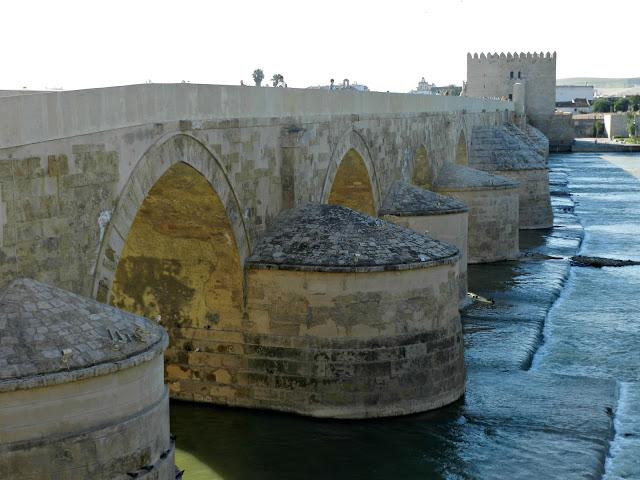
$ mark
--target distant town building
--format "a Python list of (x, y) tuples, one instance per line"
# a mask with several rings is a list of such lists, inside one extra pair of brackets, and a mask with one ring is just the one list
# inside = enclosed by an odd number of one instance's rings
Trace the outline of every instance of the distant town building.
[(581, 113), (591, 113), (595, 90), (594, 91), (594, 86), (588, 85), (556, 85), (556, 111), (560, 112), (580, 114)]
[(366, 92), (370, 91), (368, 86), (356, 82), (350, 83), (349, 79), (344, 79), (342, 84), (336, 84), (331, 78), (331, 83), (328, 85), (311, 86), (306, 88), (313, 89), (336, 90), (348, 90), (360, 92)]
[(429, 95), (438, 95), (437, 87), (433, 84), (427, 82), (423, 76), (421, 80), (418, 84), (417, 89), (412, 90), (408, 93), (414, 94)]
[(585, 98), (574, 98), (573, 100), (567, 101), (556, 101), (556, 111), (560, 112), (580, 114), (581, 113), (592, 113), (592, 102)]
[(594, 86), (590, 85), (581, 86), (569, 85), (556, 85), (555, 94), (555, 102), (569, 102), (578, 99), (586, 99), (590, 104), (592, 101), (595, 93)]

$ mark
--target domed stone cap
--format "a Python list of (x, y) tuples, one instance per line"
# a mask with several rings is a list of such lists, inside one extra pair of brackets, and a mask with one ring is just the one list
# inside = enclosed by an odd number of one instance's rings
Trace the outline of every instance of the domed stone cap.
[(414, 216), (421, 216), (460, 213), (468, 211), (468, 207), (462, 202), (452, 197), (441, 195), (419, 187), (414, 186), (404, 182), (395, 182), (391, 187), (383, 202), (379, 215)]
[(436, 179), (433, 184), (434, 191), (459, 191), (480, 190), (503, 189), (514, 189), (518, 187), (519, 183), (504, 177), (492, 174), (479, 170), (452, 163), (446, 163), (438, 172)]
[(5, 391), (46, 386), (109, 373), (145, 362), (162, 353), (168, 343), (168, 337), (164, 329), (144, 318), (130, 314), (76, 294), (29, 279), (17, 279), (0, 291), (0, 392)]
[(497, 127), (488, 127), (478, 126), (473, 129), (471, 143), (469, 151), (469, 166), (487, 171), (504, 170), (527, 170), (546, 169), (547, 167), (545, 159), (524, 132), (512, 124), (507, 124)]
[(430, 238), (394, 224), (370, 217), (345, 207), (328, 205), (308, 204), (281, 213), (274, 221), (249, 258), (247, 264), (252, 268), (338, 272), (400, 270), (418, 268), (454, 262), (460, 257), (457, 247)]

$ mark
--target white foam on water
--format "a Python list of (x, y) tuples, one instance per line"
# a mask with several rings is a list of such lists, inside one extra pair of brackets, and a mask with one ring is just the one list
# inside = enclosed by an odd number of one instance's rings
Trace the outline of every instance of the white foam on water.
[(614, 438), (610, 445), (609, 452), (605, 464), (605, 472), (602, 480), (640, 479), (640, 382), (621, 382), (618, 402), (615, 412), (614, 422), (615, 434)]
[(537, 370), (545, 356), (553, 340), (551, 335), (552, 323), (556, 320), (554, 316), (554, 310), (560, 307), (574, 286), (574, 276), (573, 267), (570, 267), (569, 272), (564, 285), (560, 293), (547, 313), (543, 326), (541, 342), (534, 355), (531, 363), (530, 370)]

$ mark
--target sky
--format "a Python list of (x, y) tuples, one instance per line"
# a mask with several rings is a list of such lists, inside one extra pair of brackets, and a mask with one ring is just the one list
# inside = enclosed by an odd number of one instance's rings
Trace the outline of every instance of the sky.
[(262, 68), (267, 79), (281, 72), (290, 88), (330, 83), (329, 79), (357, 81), (379, 91), (410, 91), (423, 76), (436, 85), (461, 84), (466, 77), (466, 52), (558, 51), (557, 76), (640, 77), (639, 0), (535, 0), (531, 1), (511, 0), (339, 0), (335, 1), (243, 0), (101, 0), (2, 0), (0, 11), (0, 43), (3, 57), (0, 66), (0, 89), (86, 88), (147, 82), (180, 82), (226, 84), (252, 83), (251, 74), (255, 68)]

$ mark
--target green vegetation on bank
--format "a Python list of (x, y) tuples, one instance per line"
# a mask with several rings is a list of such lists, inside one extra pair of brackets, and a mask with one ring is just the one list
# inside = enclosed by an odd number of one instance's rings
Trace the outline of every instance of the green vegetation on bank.
[(592, 105), (593, 111), (602, 113), (615, 112), (640, 111), (640, 95), (633, 95), (633, 96), (614, 98), (616, 97), (603, 97), (595, 99)]

